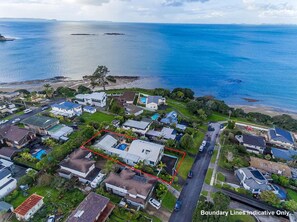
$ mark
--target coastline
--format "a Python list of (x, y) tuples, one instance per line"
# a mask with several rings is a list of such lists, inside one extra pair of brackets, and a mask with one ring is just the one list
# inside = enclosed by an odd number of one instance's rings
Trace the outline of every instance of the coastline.
[(244, 110), (246, 112), (257, 112), (268, 115), (272, 117), (274, 116), (286, 114), (291, 116), (292, 118), (297, 119), (297, 112), (291, 111), (293, 110), (288, 110), (280, 108), (268, 106), (257, 104), (259, 105), (231, 105), (227, 104), (231, 107), (236, 108), (240, 108)]
[[(0, 92), (12, 92), (21, 89), (29, 89), (29, 91), (40, 91), (44, 89), (44, 84), (49, 84), (55, 89), (59, 87), (67, 87), (77, 89), (79, 85), (83, 85), (92, 89), (92, 90), (101, 90), (104, 88), (100, 87), (96, 87), (93, 89), (90, 84), (90, 81), (81, 79), (79, 80), (70, 79), (70, 78), (62, 76), (52, 77), (54, 78), (45, 79), (31, 80), (15, 82), (0, 83)], [(114, 89), (133, 88), (135, 87), (147, 89), (152, 89), (158, 79), (151, 78), (147, 77), (133, 76), (112, 76), (116, 79), (116, 83), (108, 81), (108, 85), (106, 85), (106, 89)], [(278, 115), (287, 114), (291, 116), (292, 118), (297, 119), (297, 112), (276, 107), (273, 107), (266, 105), (257, 104), (249, 105), (229, 104), (226, 102), (230, 107), (243, 109), (246, 112), (257, 112), (265, 114), (273, 117)], [(245, 101), (249, 101), (249, 98), (241, 98)], [(260, 102), (256, 100), (255, 101)]]

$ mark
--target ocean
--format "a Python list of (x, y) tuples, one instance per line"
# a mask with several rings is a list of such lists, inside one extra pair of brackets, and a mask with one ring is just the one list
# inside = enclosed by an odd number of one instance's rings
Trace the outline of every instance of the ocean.
[[(84, 75), (91, 74), (98, 65), (106, 65), (113, 75), (134, 75), (146, 77), (152, 80), (147, 87), (163, 87), (171, 89), (175, 87), (187, 87), (193, 89), (197, 96), (204, 95), (211, 95), (223, 100), (230, 104), (246, 105), (247, 104), (272, 106), (290, 110), (297, 110), (297, 26), (247, 25), (202, 25), (168, 24), (116, 23), (108, 22), (36, 22), (0, 21), (0, 33), (5, 36), (17, 38), (12, 42), (0, 42), (0, 82), (8, 82), (48, 78), (56, 76), (64, 76), (79, 79)], [(257, 103), (249, 103), (242, 98), (249, 98), (261, 100)], [(104, 35), (104, 33), (122, 33), (125, 35)], [(93, 34), (94, 35), (70, 35), (78, 33)]]

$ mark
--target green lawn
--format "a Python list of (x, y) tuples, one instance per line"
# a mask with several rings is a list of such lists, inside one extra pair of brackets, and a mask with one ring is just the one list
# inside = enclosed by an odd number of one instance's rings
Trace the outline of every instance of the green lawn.
[(199, 131), (196, 131), (194, 134), (193, 138), (194, 142), (193, 146), (187, 151), (192, 154), (197, 154), (198, 152), (198, 150), (204, 138), (204, 134)]
[(170, 107), (166, 110), (168, 111), (172, 111), (173, 109), (180, 113), (183, 117), (187, 118), (192, 119), (192, 120), (198, 118), (195, 116), (190, 112), (189, 111), (186, 106), (186, 103), (170, 99), (167, 99), (167, 103)]
[(184, 179), (186, 179), (189, 172), (194, 162), (194, 158), (189, 156), (190, 155), (186, 155), (186, 156), (179, 169), (178, 174)]
[(288, 193), (288, 197), (291, 199), (295, 200), (297, 203), (297, 192), (291, 189), (286, 189), (287, 193)]
[(4, 120), (9, 120), (20, 115), (24, 114), (24, 111), (20, 111), (16, 113), (8, 116), (3, 119)]
[(114, 115), (108, 114), (101, 112), (97, 112), (93, 114), (88, 113), (84, 112), (82, 116), (86, 122), (107, 122), (111, 123), (114, 118)]
[(209, 168), (206, 175), (204, 182), (207, 184), (210, 184), (211, 178), (213, 173), (213, 169), (211, 168)]
[(256, 221), (254, 217), (249, 215), (229, 215), (228, 218), (228, 222), (254, 222)]
[(204, 190), (201, 192), (201, 195), (205, 196), (206, 198), (208, 194), (208, 191)]
[(173, 211), (175, 204), (177, 199), (176, 198), (173, 194), (168, 191), (162, 201), (162, 206), (167, 209), (171, 212)]
[(218, 150), (214, 150), (214, 151), (211, 158), (211, 163), (215, 163), (218, 152)]
[(217, 172), (217, 180), (222, 181), (220, 182), (225, 182), (225, 178), (224, 173), (223, 175), (220, 171), (218, 174)]
[(207, 120), (210, 121), (216, 122), (220, 121), (224, 121), (228, 119), (228, 117), (222, 114), (217, 113), (213, 113), (213, 114), (209, 116)]

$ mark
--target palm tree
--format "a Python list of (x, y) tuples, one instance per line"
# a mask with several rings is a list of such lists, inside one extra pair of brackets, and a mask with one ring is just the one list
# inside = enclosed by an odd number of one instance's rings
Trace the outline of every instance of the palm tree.
[(54, 92), (54, 91), (53, 87), (49, 84), (44, 84), (43, 88), (44, 87), (45, 88), (45, 92), (48, 98), (51, 98)]
[(160, 169), (161, 172), (167, 165), (161, 161), (160, 161), (157, 167)]

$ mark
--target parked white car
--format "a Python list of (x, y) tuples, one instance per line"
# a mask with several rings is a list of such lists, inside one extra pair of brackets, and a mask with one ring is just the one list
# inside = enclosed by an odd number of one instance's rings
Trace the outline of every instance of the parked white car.
[(10, 120), (2, 120), (1, 122), (0, 120), (0, 125), (4, 124)]
[(161, 203), (155, 199), (151, 198), (150, 197), (149, 202), (154, 208), (159, 209), (161, 208)]
[(13, 124), (17, 123), (22, 120), (20, 118), (16, 118), (16, 119), (12, 121)]
[(32, 110), (30, 109), (25, 109), (24, 112), (26, 114), (32, 112)]

